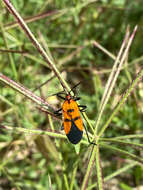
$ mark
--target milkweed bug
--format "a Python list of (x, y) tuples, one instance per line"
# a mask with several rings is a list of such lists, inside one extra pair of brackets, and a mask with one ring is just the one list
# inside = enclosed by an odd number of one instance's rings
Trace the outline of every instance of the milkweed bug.
[[(85, 105), (78, 105), (76, 101), (80, 100), (80, 97), (72, 96), (71, 96), (70, 92), (76, 87), (80, 84), (79, 83), (73, 87), (69, 93), (60, 92), (56, 95), (60, 98), (64, 100), (64, 102), (61, 109), (60, 109), (54, 112), (58, 116), (62, 115), (63, 117), (63, 126), (65, 133), (68, 138), (68, 139), (72, 144), (76, 144), (79, 143), (82, 138), (83, 134), (83, 128), (85, 128), (86, 133), (88, 140), (89, 143), (92, 144), (96, 144), (90, 141), (87, 131), (81, 118), (80, 113), (85, 111), (86, 107)], [(65, 95), (65, 97), (61, 96), (64, 95)]]

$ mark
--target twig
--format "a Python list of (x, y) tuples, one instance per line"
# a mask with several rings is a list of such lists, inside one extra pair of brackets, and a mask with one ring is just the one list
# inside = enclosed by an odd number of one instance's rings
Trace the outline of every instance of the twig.
[(70, 89), (67, 84), (65, 80), (62, 77), (60, 73), (51, 59), (47, 54), (43, 48), (37, 40), (26, 24), (20, 15), (10, 2), (9, 0), (3, 0), (3, 1), (8, 9), (16, 19), (19, 24), (25, 33), (28, 37), (29, 39), (37, 49), (42, 56), (46, 62), (50, 67), (55, 74), (59, 80), (64, 89), (68, 92), (69, 90), (70, 92)]

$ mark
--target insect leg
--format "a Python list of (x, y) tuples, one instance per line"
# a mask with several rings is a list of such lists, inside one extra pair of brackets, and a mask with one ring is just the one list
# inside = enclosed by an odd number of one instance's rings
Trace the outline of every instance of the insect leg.
[(97, 143), (91, 142), (89, 137), (88, 132), (84, 124), (83, 124), (87, 137), (89, 144), (97, 145), (95, 144)]
[(80, 82), (76, 84), (76, 85), (72, 87), (69, 93), (72, 91), (74, 90), (72, 89), (75, 89), (81, 82), (80, 80)]
[(77, 101), (81, 99), (80, 97), (75, 97), (73, 98), (75, 102), (76, 101)]
[(59, 112), (62, 111), (62, 108), (59, 109), (55, 111), (54, 110), (54, 114), (58, 116), (62, 115), (63, 114)]
[(79, 108), (81, 108), (80, 111), (83, 112), (86, 110), (87, 106), (83, 105), (78, 105)]
[(62, 123), (61, 130), (64, 130), (64, 125)]
[(64, 97), (59, 94), (63, 94), (65, 93), (61, 93), (57, 94), (58, 97), (64, 100), (65, 100), (65, 97)]

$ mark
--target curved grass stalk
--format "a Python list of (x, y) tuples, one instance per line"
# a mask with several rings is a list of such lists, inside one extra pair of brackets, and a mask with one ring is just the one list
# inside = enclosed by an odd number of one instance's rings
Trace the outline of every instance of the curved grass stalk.
[[(143, 138), (143, 134), (124, 135), (124, 136), (118, 136), (118, 137), (111, 138), (111, 139), (130, 139), (130, 138)], [(110, 139), (110, 138), (109, 139)]]
[(109, 142), (113, 142), (115, 145), (115, 143), (118, 144), (129, 146), (137, 149), (142, 148), (143, 148), (143, 144), (136, 143), (124, 141), (122, 140), (110, 139), (112, 138), (108, 139), (103, 139), (105, 140), (101, 139), (104, 141)]
[(100, 158), (99, 145), (97, 145), (96, 158), (96, 166), (97, 174), (98, 188), (100, 190), (104, 190), (104, 185), (102, 173), (101, 161)]

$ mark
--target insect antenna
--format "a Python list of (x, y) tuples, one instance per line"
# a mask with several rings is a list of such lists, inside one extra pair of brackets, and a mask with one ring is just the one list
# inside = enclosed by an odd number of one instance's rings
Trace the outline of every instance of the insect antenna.
[(83, 81), (80, 81), (80, 82), (73, 86), (69, 92), (69, 93), (75, 89), (78, 85), (81, 85), (79, 84)]

